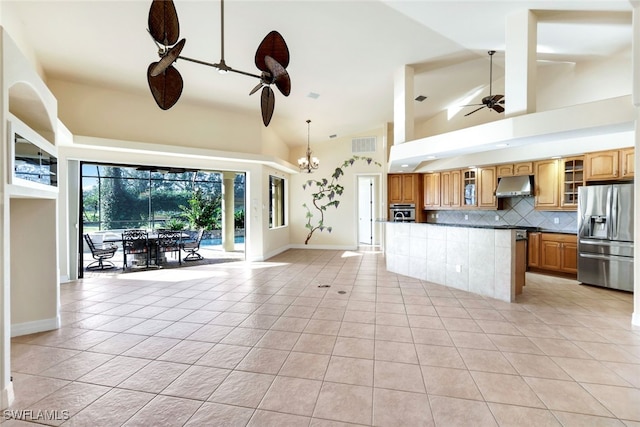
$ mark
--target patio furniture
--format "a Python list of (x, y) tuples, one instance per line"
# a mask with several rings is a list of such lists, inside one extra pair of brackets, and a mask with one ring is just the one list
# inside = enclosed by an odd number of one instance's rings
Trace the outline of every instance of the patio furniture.
[(84, 238), (91, 251), (93, 259), (95, 260), (86, 267), (87, 270), (95, 270), (99, 269), (101, 270), (115, 268), (115, 265), (109, 259), (113, 257), (118, 249), (117, 245), (110, 244), (107, 246), (97, 247), (94, 243), (89, 234), (84, 234)]
[(158, 230), (157, 234), (155, 250), (156, 250), (156, 265), (160, 266), (160, 253), (177, 252), (179, 264), (181, 265), (182, 261), (181, 257), (182, 231)]
[(181, 246), (184, 251), (188, 253), (184, 259), (184, 261), (192, 261), (205, 259), (198, 253), (203, 235), (205, 229), (200, 229), (194, 238), (184, 241)]
[(135, 229), (131, 229), (129, 230), (124, 230), (122, 233), (123, 251), (124, 257), (123, 270), (128, 266), (127, 255), (137, 255), (144, 254), (146, 259), (146, 266), (149, 267), (150, 253), (148, 234), (147, 230)]

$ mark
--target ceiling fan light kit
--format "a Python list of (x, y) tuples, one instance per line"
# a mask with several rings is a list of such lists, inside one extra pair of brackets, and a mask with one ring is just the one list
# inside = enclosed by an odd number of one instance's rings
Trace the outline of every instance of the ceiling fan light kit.
[(273, 31), (267, 34), (258, 47), (255, 56), (255, 65), (261, 71), (259, 75), (235, 69), (227, 65), (224, 59), (224, 0), (221, 0), (221, 60), (216, 64), (182, 56), (180, 55), (187, 41), (183, 38), (179, 42), (179, 23), (176, 9), (172, 0), (153, 0), (149, 11), (148, 22), (148, 31), (158, 48), (159, 61), (151, 63), (147, 70), (147, 79), (153, 97), (159, 107), (164, 110), (170, 109), (180, 98), (183, 88), (183, 80), (180, 74), (173, 64), (180, 59), (215, 68), (222, 74), (231, 72), (257, 78), (261, 81), (249, 92), (250, 96), (262, 87), (261, 102), (261, 111), (264, 126), (268, 126), (272, 118), (275, 106), (275, 94), (271, 87), (273, 83), (284, 96), (289, 96), (291, 89), (291, 80), (286, 68), (289, 63), (289, 52), (286, 42), (280, 33)]
[(490, 57), (489, 89), (489, 95), (482, 98), (481, 103), (479, 104), (470, 104), (463, 106), (480, 106), (480, 107), (464, 115), (465, 117), (470, 115), (484, 108), (487, 108), (495, 111), (498, 113), (502, 113), (505, 111), (503, 106), (505, 102), (504, 95), (497, 94), (495, 95), (492, 94), (492, 64), (493, 56), (497, 51), (490, 50), (488, 53)]

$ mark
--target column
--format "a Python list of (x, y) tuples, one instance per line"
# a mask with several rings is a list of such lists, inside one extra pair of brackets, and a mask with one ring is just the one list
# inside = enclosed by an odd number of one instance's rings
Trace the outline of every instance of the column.
[[(635, 133), (635, 164), (638, 165), (640, 158), (640, 41), (640, 1), (631, 1), (633, 9), (632, 22), (632, 86), (632, 97), (636, 112)], [(640, 242), (640, 222), (638, 214), (640, 211), (640, 185), (634, 185), (634, 208), (636, 213), (634, 223), (634, 239), (636, 243), (634, 247), (634, 311), (632, 317), (632, 324), (640, 327), (640, 245), (636, 242)]]
[(529, 10), (523, 10), (507, 15), (505, 25), (505, 37), (506, 41), (505, 48), (505, 117), (536, 112), (536, 69), (537, 33), (537, 19), (534, 13)]
[(393, 144), (400, 144), (414, 139), (414, 71), (412, 67), (405, 65), (396, 71), (394, 78), (394, 139)]
[(235, 243), (234, 208), (234, 188), (235, 172), (223, 172), (223, 178), (222, 193), (223, 197), (222, 206), (222, 247), (225, 252), (234, 251)]

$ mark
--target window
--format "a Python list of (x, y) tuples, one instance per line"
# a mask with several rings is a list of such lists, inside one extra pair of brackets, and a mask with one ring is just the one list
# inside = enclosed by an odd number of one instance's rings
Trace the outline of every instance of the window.
[(269, 228), (274, 228), (281, 227), (285, 225), (285, 180), (275, 176), (269, 176)]

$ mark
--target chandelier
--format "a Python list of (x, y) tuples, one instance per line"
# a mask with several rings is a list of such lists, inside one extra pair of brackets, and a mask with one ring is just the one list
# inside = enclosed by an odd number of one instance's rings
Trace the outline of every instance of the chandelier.
[(301, 172), (313, 173), (311, 172), (319, 167), (319, 159), (316, 157), (312, 157), (312, 152), (310, 149), (310, 126), (311, 120), (307, 120), (306, 122), (308, 126), (308, 143), (306, 152), (306, 156), (298, 159), (298, 164)]

